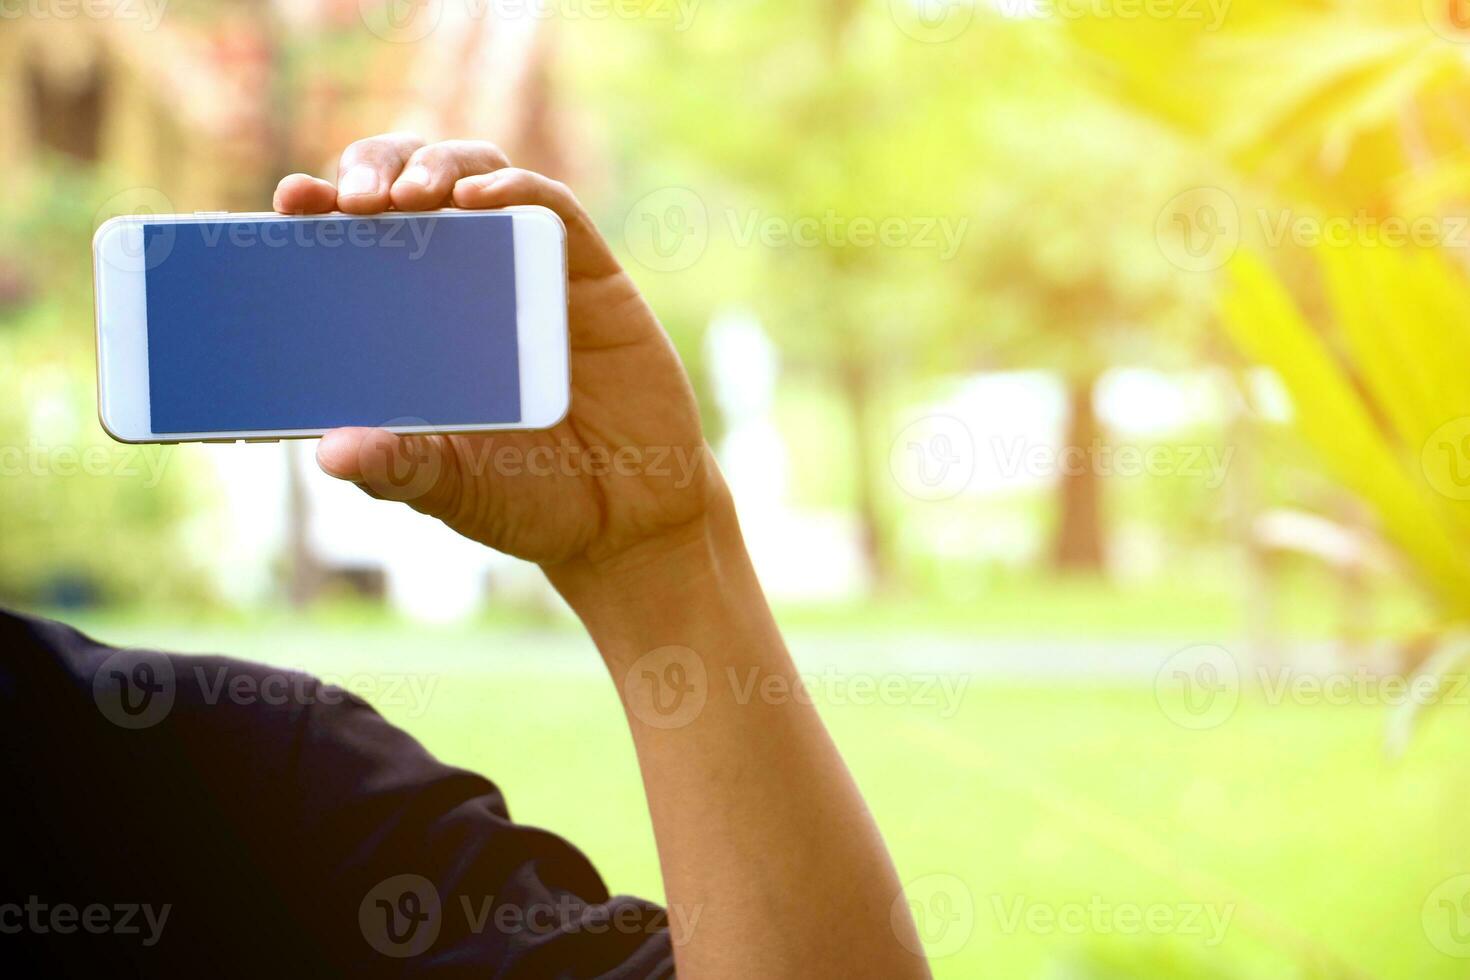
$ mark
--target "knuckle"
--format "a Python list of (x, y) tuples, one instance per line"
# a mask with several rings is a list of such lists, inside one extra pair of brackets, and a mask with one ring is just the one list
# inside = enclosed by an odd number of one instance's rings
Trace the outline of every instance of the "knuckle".
[(406, 133), (390, 132), (362, 138), (354, 141), (347, 146), (342, 155), (344, 161), (361, 161), (377, 163), (383, 162), (390, 158), (403, 156), (409, 149), (422, 145), (422, 141), (412, 134)]
[(376, 138), (370, 137), (357, 140), (351, 143), (346, 147), (341, 155), (340, 161), (342, 166), (363, 162), (372, 162), (380, 155), (377, 147)]
[(510, 167), (510, 159), (503, 149), (493, 142), (485, 141), (479, 141), (480, 152), (499, 167)]
[(433, 172), (444, 169), (444, 159), (443, 154), (439, 152), (437, 144), (422, 146), (412, 152), (405, 161), (405, 166), (420, 165)]
[(466, 172), (483, 167), (505, 168), (510, 164), (505, 153), (495, 144), (489, 141), (460, 139), (447, 141), (438, 145), (446, 157), (453, 160)]
[(417, 133), (410, 131), (395, 131), (383, 134), (379, 138), (385, 146), (404, 154), (425, 145), (426, 141)]

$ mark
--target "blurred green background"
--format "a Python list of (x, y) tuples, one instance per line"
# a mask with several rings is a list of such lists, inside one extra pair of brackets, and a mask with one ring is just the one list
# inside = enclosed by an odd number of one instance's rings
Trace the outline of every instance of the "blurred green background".
[(310, 445), (119, 447), (97, 426), (89, 238), (114, 213), (265, 209), (278, 176), (297, 169), (334, 178), (336, 153), (354, 138), (390, 129), (484, 138), (575, 187), (667, 326), (690, 370), (757, 564), (810, 686), (882, 825), (940, 977), (1461, 977), (1470, 970), (1466, 645), (1470, 586), (1470, 14), (1455, 0), (820, 0), (807, 4), (697, 0), (400, 0), (28, 2), (0, 19), (0, 119), (9, 179), (0, 245), (0, 601), (66, 619), (113, 643), (221, 652), (307, 668), (360, 690), (443, 757), (494, 777), (519, 819), (549, 826), (586, 848), (615, 891), (662, 895), (650, 830), (616, 696), (586, 638), (534, 569), (471, 546), (423, 518), (369, 501), (315, 472)]

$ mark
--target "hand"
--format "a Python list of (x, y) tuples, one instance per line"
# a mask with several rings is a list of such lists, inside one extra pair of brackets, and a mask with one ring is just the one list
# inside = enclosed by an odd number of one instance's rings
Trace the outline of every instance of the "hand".
[[(492, 548), (548, 566), (580, 562), (597, 565), (698, 522), (724, 489), (703, 439), (696, 404), (681, 362), (657, 319), (569, 189), (541, 175), (512, 167), (497, 146), (477, 140), (426, 144), (411, 135), (388, 134), (354, 142), (341, 154), (338, 185), (300, 173), (285, 177), (274, 193), (277, 212), (375, 214), (387, 209), (428, 210), (451, 205), (468, 210), (539, 204), (559, 214), (567, 229), (572, 398), (569, 416), (549, 431), (448, 435), (395, 435), (379, 429), (343, 428), (328, 433), (319, 443), (317, 462), (328, 475), (355, 482), (372, 496), (399, 500)], [(415, 472), (405, 488), (386, 478), (390, 466)]]

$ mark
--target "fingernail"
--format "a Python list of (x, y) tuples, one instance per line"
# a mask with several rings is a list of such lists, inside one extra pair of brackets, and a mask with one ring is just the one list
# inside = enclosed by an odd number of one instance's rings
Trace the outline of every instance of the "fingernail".
[(430, 173), (423, 164), (414, 164), (406, 169), (398, 178), (398, 182), (428, 187), (432, 179)]
[(338, 186), (338, 196), (355, 196), (375, 193), (378, 189), (378, 176), (374, 169), (365, 165), (359, 165), (351, 168), (342, 177)]

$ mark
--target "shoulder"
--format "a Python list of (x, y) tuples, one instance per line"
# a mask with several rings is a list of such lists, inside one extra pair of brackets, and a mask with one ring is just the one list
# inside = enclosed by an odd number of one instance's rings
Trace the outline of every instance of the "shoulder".
[(321, 826), (328, 815), (369, 798), (403, 801), (429, 786), (452, 787), (451, 793), (475, 798), (491, 815), (507, 818), (503, 799), (486, 779), (436, 761), (415, 739), (386, 721), (359, 696), (301, 671), (225, 657), (112, 646), (60, 622), (0, 610), (0, 741), (11, 764), (65, 773), (70, 760), (88, 758), (139, 770), (145, 782), (161, 793), (186, 785), (261, 812), (264, 824), (290, 823), (299, 832)]
[(292, 728), (303, 722), (303, 707), (321, 700), (355, 700), (344, 692), (325, 693), (326, 686), (305, 673), (214, 655), (191, 655), (109, 645), (63, 623), (0, 609), (0, 697), (22, 712), (44, 705), (47, 713), (64, 715), (75, 725), (90, 715), (103, 724), (130, 731), (223, 726), (239, 734), (242, 725), (259, 725), (262, 735), (273, 729)]

